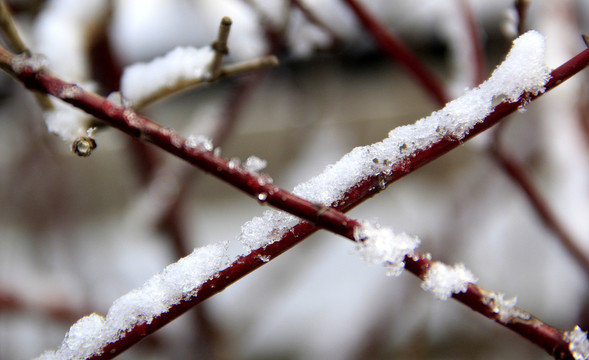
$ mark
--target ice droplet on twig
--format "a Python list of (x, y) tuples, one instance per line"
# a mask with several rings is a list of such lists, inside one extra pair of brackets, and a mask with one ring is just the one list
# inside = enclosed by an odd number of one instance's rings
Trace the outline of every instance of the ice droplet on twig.
[(520, 311), (515, 307), (517, 303), (517, 297), (505, 299), (505, 295), (502, 293), (491, 293), (489, 296), (484, 298), (483, 302), (488, 305), (489, 305), (494, 314), (498, 314), (500, 322), (509, 322), (511, 318), (516, 317), (521, 319), (525, 319), (529, 318), (529, 314), (525, 314), (521, 309)]
[(240, 166), (241, 162), (239, 158), (233, 157), (228, 162), (228, 167), (233, 170), (238, 168)]
[(95, 141), (92, 137), (86, 136), (77, 138), (71, 145), (71, 150), (77, 155), (82, 157), (86, 157), (90, 156), (93, 151), (97, 146)]
[(186, 146), (189, 148), (198, 149), (196, 148), (201, 149), (207, 151), (213, 151), (214, 147), (211, 139), (208, 137), (204, 135), (191, 135), (187, 138), (186, 142)]
[(267, 200), (268, 196), (268, 194), (264, 192), (262, 192), (257, 195), (257, 199), (261, 202), (265, 202)]
[(267, 174), (260, 174), (258, 177), (258, 183), (261, 187), (262, 186), (273, 183), (273, 178)]
[(269, 255), (259, 255), (258, 258), (264, 262), (269, 262), (271, 259)]
[(259, 173), (262, 170), (267, 166), (267, 161), (260, 158), (252, 155), (247, 158), (244, 165), (245, 169), (250, 173), (255, 174)]

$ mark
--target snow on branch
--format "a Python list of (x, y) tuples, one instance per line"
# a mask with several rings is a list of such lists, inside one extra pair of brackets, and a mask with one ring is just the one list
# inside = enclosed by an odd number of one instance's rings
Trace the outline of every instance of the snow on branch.
[(139, 109), (150, 103), (173, 93), (181, 91), (208, 81), (214, 81), (223, 76), (236, 75), (240, 73), (278, 65), (277, 57), (269, 56), (229, 65), (223, 66), (223, 56), (228, 55), (227, 41), (232, 21), (228, 16), (221, 20), (217, 39), (209, 46), (198, 48), (189, 46), (177, 47), (166, 54), (147, 62), (136, 63), (126, 67), (121, 78), (121, 93), (126, 100), (130, 101), (134, 108)]
[(177, 47), (161, 57), (156, 58), (150, 62), (133, 64), (125, 68), (121, 80), (121, 94), (135, 105), (139, 105), (147, 102), (162, 92), (169, 91), (178, 87), (183, 83), (198, 81), (204, 81), (209, 66), (215, 55), (215, 51), (209, 46), (197, 49), (193, 47)]
[[(386, 268), (388, 276), (399, 276), (405, 267), (405, 259), (414, 257), (413, 261), (419, 261), (422, 257), (429, 262), (431, 258), (430, 254), (422, 255), (415, 252), (421, 241), (415, 236), (410, 236), (405, 233), (395, 234), (392, 229), (367, 222), (362, 222), (355, 228), (354, 237), (358, 243), (356, 249), (362, 258), (369, 263), (382, 265)], [(437, 299), (446, 300), (455, 294), (467, 291), (469, 284), (475, 284), (479, 280), (462, 264), (458, 264), (452, 267), (437, 261), (429, 263), (424, 274), (419, 274), (423, 279), (421, 286), (424, 290), (432, 293)]]
[(478, 280), (462, 263), (451, 266), (438, 262), (434, 262), (425, 274), (423, 283), (421, 285), (422, 289), (432, 293), (437, 299), (446, 300), (454, 294), (461, 293), (466, 291), (469, 283), (476, 283)]
[(354, 238), (358, 242), (357, 249), (360, 255), (366, 262), (383, 265), (387, 270), (387, 275), (392, 276), (396, 276), (400, 275), (405, 265), (404, 261), (406, 256), (412, 256), (420, 241), (417, 237), (413, 237), (403, 233), (399, 234), (395, 234), (392, 229), (373, 224), (364, 221), (361, 226), (356, 227), (354, 234)]
[[(505, 98), (509, 102), (516, 102), (522, 94), (536, 95), (544, 91), (544, 87), (550, 76), (550, 70), (544, 63), (544, 37), (536, 31), (530, 31), (514, 41), (513, 46), (506, 59), (493, 73), (491, 77), (478, 87), (468, 91), (461, 97), (448, 103), (444, 108), (413, 124), (395, 128), (389, 133), (387, 138), (374, 144), (355, 148), (334, 164), (327, 167), (322, 173), (295, 187), (292, 193), (315, 203), (332, 205), (344, 199), (347, 191), (364, 179), (371, 177), (380, 177), (380, 183), (376, 185), (384, 188), (387, 184), (386, 179), (396, 170), (403, 170), (404, 163), (414, 154), (427, 149), (442, 139), (451, 139), (455, 141), (462, 141), (473, 127), (484, 120), (493, 110), (493, 100)], [(265, 246), (280, 238), (281, 233), (297, 223), (297, 219), (291, 215), (268, 209), (261, 217), (253, 220), (242, 227), (241, 241), (249, 248), (257, 248)]]
[[(294, 194), (283, 190), (241, 167), (230, 166), (230, 162), (205, 149), (190, 147), (186, 139), (127, 108), (122, 108), (97, 95), (80, 90), (63, 97), (62, 91), (76, 85), (65, 82), (46, 71), (33, 69), (25, 64), (20, 64), (19, 72), (12, 62), (13, 55), (0, 48), (0, 64), (29, 88), (53, 95), (101, 119), (128, 134), (148, 141), (206, 171), (258, 199), (263, 194), (263, 202), (290, 213), (286, 217), (275, 211), (253, 220), (242, 229), (247, 236), (245, 243), (252, 251), (239, 258), (227, 267), (207, 267), (208, 281), (192, 283), (198, 288), (184, 289), (179, 305), (169, 305), (168, 311), (154, 317), (153, 312), (147, 311), (148, 316), (139, 320), (117, 341), (108, 343), (103, 349), (106, 358), (111, 358), (196, 304), (224, 288), (299, 242), (320, 227), (354, 240), (360, 223), (342, 214), (400, 177), (447, 152), (516, 110), (520, 105), (533, 99), (543, 91), (552, 88), (579, 71), (589, 63), (589, 54), (587, 50), (552, 72), (552, 80), (543, 61), (543, 38), (538, 32), (529, 32), (516, 40), (508, 57), (488, 81), (436, 112), (412, 125), (404, 126), (391, 131), (388, 138), (376, 144), (355, 149), (315, 178), (296, 187)], [(553, 340), (558, 331), (536, 320), (533, 325), (525, 324), (525, 328), (504, 324), (552, 353), (558, 351), (565, 355), (569, 350), (561, 349), (563, 339)], [(480, 288), (468, 282), (466, 292), (453, 293), (453, 297), (486, 316), (494, 314), (487, 304)], [(433, 262), (426, 257), (415, 252), (413, 256), (405, 257), (405, 268), (423, 278)], [(494, 98), (505, 100), (493, 108)], [(309, 222), (299, 222), (294, 216), (304, 219)]]
[(589, 359), (589, 341), (587, 337), (587, 332), (583, 332), (579, 326), (575, 326), (574, 330), (565, 332), (563, 339), (569, 343), (569, 348), (575, 360), (585, 360)]
[[(49, 2), (43, 9), (34, 25), (34, 51), (44, 56), (34, 55), (32, 57), (43, 58), (43, 65), (48, 67), (62, 77), (70, 81), (76, 82), (84, 87), (92, 89), (95, 85), (90, 79), (90, 63), (89, 56), (87, 51), (91, 44), (92, 34), (109, 13), (109, 2), (104, 0), (91, 0), (86, 2), (55, 1)], [(85, 113), (53, 99), (51, 102), (43, 103), (43, 115), (49, 132), (57, 135), (64, 141), (71, 145), (78, 137), (84, 137), (91, 126), (91, 118)], [(27, 56), (26, 52), (23, 57)]]
[(117, 341), (135, 326), (139, 324), (150, 324), (154, 318), (168, 311), (171, 307), (198, 290), (199, 286), (211, 278), (227, 265), (229, 261), (225, 254), (227, 249), (228, 243), (218, 243), (196, 249), (193, 253), (166, 267), (163, 271), (151, 278), (141, 287), (133, 290), (114, 301), (105, 318), (95, 313), (82, 318), (72, 325), (65, 337), (60, 348), (56, 350), (47, 351), (36, 359), (40, 360), (83, 359), (102, 354), (106, 345)]
[(522, 311), (516, 307), (517, 301), (517, 297), (505, 299), (505, 294), (501, 293), (490, 293), (485, 296), (484, 303), (487, 305), (489, 305), (493, 312), (498, 315), (498, 320), (505, 323), (510, 322), (513, 318), (524, 319), (529, 319), (529, 314)]

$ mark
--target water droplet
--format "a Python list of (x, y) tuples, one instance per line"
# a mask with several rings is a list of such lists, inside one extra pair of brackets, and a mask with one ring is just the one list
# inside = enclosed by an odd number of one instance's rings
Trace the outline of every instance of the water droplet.
[(267, 200), (268, 194), (263, 192), (257, 195), (258, 200), (261, 202), (265, 202)]
[(234, 169), (238, 168), (240, 165), (240, 160), (237, 158), (231, 158), (228, 162), (228, 167), (233, 170)]
[(83, 157), (88, 157), (96, 147), (96, 143), (94, 139), (90, 137), (81, 136), (74, 140), (71, 146), (71, 150), (77, 155)]
[(379, 177), (378, 183), (378, 187), (380, 191), (385, 190), (387, 185), (386, 180), (384, 177)]
[(531, 98), (529, 94), (524, 94), (524, 95), (521, 101), (520, 100), (520, 104), (518, 107), (517, 111), (521, 113), (523, 113), (527, 111), (526, 106), (531, 102)]

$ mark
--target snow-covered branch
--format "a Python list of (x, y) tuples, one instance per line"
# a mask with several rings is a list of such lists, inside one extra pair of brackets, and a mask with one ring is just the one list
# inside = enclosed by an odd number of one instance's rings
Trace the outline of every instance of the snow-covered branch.
[(136, 63), (125, 68), (121, 80), (121, 92), (124, 100), (130, 101), (134, 109), (140, 109), (153, 102), (169, 95), (183, 91), (203, 83), (218, 80), (219, 78), (234, 76), (277, 65), (279, 60), (274, 56), (268, 56), (256, 59), (223, 66), (222, 57), (227, 53), (226, 44), (228, 33), (230, 18), (223, 18), (219, 38), (213, 45), (200, 48), (188, 47), (177, 47), (163, 56), (146, 63)]
[[(372, 191), (384, 188), (392, 181), (453, 148), (496, 123), (508, 114), (518, 109), (522, 102), (527, 103), (556, 84), (554, 71), (550, 76), (548, 70), (543, 64), (543, 37), (536, 32), (529, 32), (514, 42), (514, 47), (503, 64), (497, 68), (490, 79), (440, 110), (414, 124), (394, 129), (384, 141), (368, 146), (356, 148), (336, 164), (317, 177), (297, 187), (292, 194), (274, 185), (264, 176), (254, 174), (230, 161), (215, 155), (212, 149), (194, 143), (174, 132), (136, 113), (133, 109), (112, 103), (100, 96), (85, 91), (80, 87), (57, 78), (36, 64), (30, 65), (27, 59), (12, 57), (10, 63), (12, 73), (28, 87), (54, 96), (96, 117), (130, 135), (152, 143), (251, 195), (260, 201), (320, 225), (329, 224), (338, 229), (339, 224), (326, 215), (316, 219), (316, 205), (343, 205), (349, 200), (343, 196), (348, 189), (357, 189), (369, 180), (373, 182)], [(570, 72), (561, 76), (572, 76), (573, 70), (580, 71), (581, 67), (570, 70), (570, 62), (562, 66)], [(503, 97), (503, 101), (494, 108), (493, 100)], [(340, 234), (352, 234), (354, 230), (347, 228)], [(257, 247), (267, 245), (257, 243), (249, 247)], [(252, 238), (260, 239), (260, 234), (255, 234)], [(522, 66), (529, 70), (521, 71)]]
[[(225, 260), (209, 269), (184, 288), (159, 310), (139, 311), (123, 329), (116, 341), (102, 339), (97, 351), (95, 343), (85, 356), (103, 351), (103, 358), (112, 357), (196, 304), (227, 286), (292, 246), (320, 227), (357, 241), (361, 223), (345, 216), (339, 211), (345, 211), (379, 191), (395, 180), (456, 147), (494, 124), (538, 96), (545, 90), (549, 90), (585, 67), (589, 61), (587, 50), (551, 73), (543, 64), (543, 37), (532, 31), (516, 41), (506, 61), (494, 73), (491, 79), (440, 110), (414, 124), (392, 130), (387, 139), (373, 145), (357, 148), (321, 174), (296, 188), (293, 194), (274, 186), (268, 177), (215, 155), (210, 146), (183, 138), (172, 130), (161, 126), (138, 114), (132, 109), (117, 105), (74, 84), (68, 83), (22, 58), (15, 58), (4, 50), (0, 59), (11, 59), (3, 65), (28, 87), (54, 96), (81, 109), (130, 135), (146, 140), (212, 174), (265, 203), (308, 221), (300, 223), (294, 217), (271, 211), (244, 226), (242, 240), (252, 251), (225, 267)], [(477, 295), (482, 291), (468, 281), (465, 289), (464, 283), (450, 285), (450, 295), (494, 319), (500, 317), (511, 325), (512, 319), (494, 311), (495, 297), (487, 298)], [(416, 253), (408, 246), (404, 256), (393, 251), (393, 258), (406, 260), (406, 268), (429, 280), (428, 270), (433, 264), (427, 257)], [(110, 329), (112, 324), (94, 315), (86, 320), (94, 331), (105, 326)], [(520, 325), (511, 328), (527, 337), (532, 328)], [(147, 290), (162, 282), (167, 289), (168, 282), (158, 278), (145, 284)], [(560, 336), (559, 351), (566, 355), (568, 343)], [(495, 99), (504, 99), (498, 106), (492, 106)], [(66, 341), (68, 349), (78, 342), (72, 338), (71, 344)], [(165, 270), (162, 276), (166, 279), (172, 270)], [(544, 340), (539, 340), (543, 347), (548, 348)], [(391, 263), (391, 258), (385, 257), (384, 262)], [(134, 315), (136, 310), (126, 308)], [(440, 297), (449, 296), (445, 291)], [(436, 288), (430, 284), (426, 288)], [(534, 332), (536, 338), (542, 336)]]

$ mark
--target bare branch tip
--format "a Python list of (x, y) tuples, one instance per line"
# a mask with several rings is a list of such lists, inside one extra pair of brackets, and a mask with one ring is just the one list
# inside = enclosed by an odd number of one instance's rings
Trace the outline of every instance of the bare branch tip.
[(225, 26), (228, 27), (232, 25), (232, 19), (230, 17), (226, 16), (221, 19), (221, 26)]
[(582, 34), (582, 38), (586, 46), (589, 47), (589, 35), (585, 34)]
[(211, 46), (215, 52), (214, 58), (210, 66), (210, 71), (211, 75), (209, 81), (215, 80), (219, 77), (221, 73), (223, 60), (223, 56), (228, 54), (229, 50), (227, 46), (227, 42), (229, 35), (231, 27), (232, 21), (229, 17), (225, 16), (221, 20), (218, 32), (217, 38), (211, 45)]
[(96, 141), (92, 137), (88, 136), (81, 136), (74, 140), (71, 146), (71, 150), (77, 155), (81, 157), (87, 157), (91, 155), (93, 151), (97, 146)]
[(269, 55), (271, 56), (266, 57), (266, 64), (269, 66), (278, 66), (280, 62), (279, 61), (278, 57), (274, 55)]

